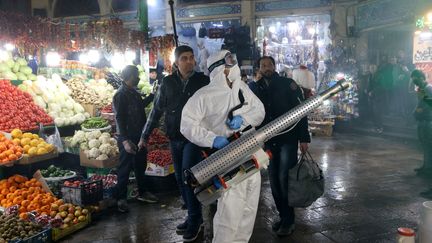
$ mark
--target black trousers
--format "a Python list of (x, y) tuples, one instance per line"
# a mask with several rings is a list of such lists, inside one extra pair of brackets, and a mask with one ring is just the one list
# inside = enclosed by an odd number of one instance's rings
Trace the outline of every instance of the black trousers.
[[(137, 182), (139, 194), (142, 195), (146, 191), (145, 172), (147, 164), (147, 150), (145, 149), (141, 150), (134, 154), (127, 153), (122, 143), (118, 141), (118, 145), (120, 154), (120, 163), (117, 169), (117, 178), (118, 180), (116, 188), (116, 197), (118, 200), (127, 198), (127, 187), (129, 180), (129, 174), (133, 169), (135, 176)], [(136, 146), (139, 142), (139, 138), (131, 140)]]
[(431, 169), (432, 169), (432, 121), (419, 121), (418, 124), (418, 136), (424, 151), (424, 168)]

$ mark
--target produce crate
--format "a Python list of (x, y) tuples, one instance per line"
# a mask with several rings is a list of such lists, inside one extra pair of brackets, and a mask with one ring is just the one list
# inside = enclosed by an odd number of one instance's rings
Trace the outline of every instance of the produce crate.
[(111, 168), (116, 167), (119, 163), (119, 155), (113, 157), (106, 160), (102, 160), (88, 159), (86, 155), (85, 155), (83, 151), (80, 151), (80, 165), (85, 167), (98, 168)]
[(9, 242), (13, 243), (47, 243), (52, 242), (52, 232), (51, 228), (48, 228), (37, 234), (29, 238), (25, 239), (15, 240)]
[(149, 162), (147, 164), (147, 168), (145, 174), (151, 176), (160, 176), (162, 177), (167, 176), (173, 173), (174, 173), (174, 165), (172, 164), (167, 165), (163, 167)]
[(312, 122), (314, 123), (309, 123), (309, 127), (311, 131), (312, 134), (316, 136), (325, 136), (329, 137), (332, 136), (333, 128), (333, 124), (335, 123), (329, 122)]
[(61, 190), (63, 198), (63, 200), (69, 203), (82, 206), (97, 203), (103, 199), (103, 185), (101, 180), (96, 180), (98, 181), (85, 182), (80, 185), (80, 187), (75, 187), (63, 186)]
[(111, 173), (112, 169), (113, 168), (94, 168), (86, 167), (86, 171), (87, 177), (91, 177), (91, 176), (96, 174), (97, 175), (107, 175)]
[(55, 228), (52, 229), (52, 239), (53, 241), (57, 241), (87, 226), (91, 221), (91, 214), (88, 214), (87, 219), (84, 221), (77, 224), (71, 226), (65, 229)]
[(98, 110), (96, 106), (92, 104), (81, 104), (83, 107), (85, 111), (89, 113), (91, 117), (93, 117), (97, 116)]
[(49, 153), (46, 154), (33, 156), (31, 157), (27, 155), (24, 155), (22, 159), (20, 160), (18, 164), (23, 165), (30, 164), (46, 160), (58, 157), (58, 153), (57, 148), (53, 148), (55, 149)]

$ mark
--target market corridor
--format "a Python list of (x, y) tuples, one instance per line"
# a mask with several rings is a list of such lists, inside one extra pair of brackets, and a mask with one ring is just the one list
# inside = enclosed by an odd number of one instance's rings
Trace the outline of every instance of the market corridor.
[[(413, 169), (421, 164), (421, 153), (409, 146), (386, 139), (366, 136), (342, 134), (334, 134), (333, 138), (313, 138), (311, 145), (311, 153), (320, 164), (324, 171), (326, 179), (326, 194), (307, 209), (296, 209), (296, 231), (288, 238), (279, 238), (271, 232), (271, 223), (275, 216), (276, 210), (274, 206), (268, 179), (265, 172), (260, 204), (251, 243), (293, 242), (395, 242), (397, 227), (411, 227), (417, 230), (417, 223), (421, 203), (426, 200), (418, 196), (419, 192), (427, 189), (431, 182), (415, 176)], [(127, 214), (118, 214), (114, 208), (100, 220), (95, 220), (92, 225), (67, 238), (62, 242), (181, 242), (182, 237), (175, 233), (175, 226), (183, 220), (185, 212), (179, 209), (180, 203), (175, 193), (160, 195), (163, 203), (154, 205), (131, 203), (131, 212)], [(205, 229), (196, 242), (211, 242), (211, 227), (209, 219), (212, 209), (205, 208)]]

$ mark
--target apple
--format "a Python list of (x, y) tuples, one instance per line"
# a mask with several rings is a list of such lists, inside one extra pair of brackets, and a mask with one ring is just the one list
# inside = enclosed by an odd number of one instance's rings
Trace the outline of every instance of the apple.
[(51, 211), (50, 214), (51, 219), (52, 218), (56, 217), (57, 213), (56, 211)]
[(70, 223), (72, 220), (71, 219), (67, 217), (67, 218), (64, 219), (63, 223), (66, 224)]
[(82, 222), (86, 220), (86, 217), (82, 215), (78, 217), (78, 219), (81, 223)]
[(63, 211), (60, 213), (60, 215), (62, 218), (66, 218), (67, 216), (67, 212)]
[(51, 210), (58, 211), (59, 207), (57, 204), (53, 203), (51, 205)]
[(67, 215), (67, 218), (70, 218), (71, 220), (75, 218), (74, 214), (70, 213)]
[(76, 218), (72, 221), (73, 223), (74, 224), (80, 223), (79, 222), (78, 218)]
[(87, 215), (88, 213), (88, 209), (83, 209), (82, 212), (83, 215)]
[(82, 212), (80, 210), (76, 210), (74, 214), (77, 218), (78, 217), (82, 215)]
[(72, 214), (75, 212), (75, 208), (72, 206), (68, 208), (68, 212)]

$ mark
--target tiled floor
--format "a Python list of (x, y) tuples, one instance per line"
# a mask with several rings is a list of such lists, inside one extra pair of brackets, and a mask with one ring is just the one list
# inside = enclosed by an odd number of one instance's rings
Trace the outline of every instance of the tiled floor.
[[(299, 242), (342, 242), (395, 242), (397, 228), (403, 226), (417, 229), (418, 216), (423, 199), (417, 194), (432, 185), (432, 181), (415, 176), (413, 169), (421, 164), (421, 153), (410, 146), (381, 138), (344, 134), (336, 134), (330, 138), (314, 138), (311, 148), (311, 153), (323, 168), (326, 179), (326, 194), (307, 209), (296, 209), (296, 231), (289, 237), (279, 238), (272, 233), (271, 224), (276, 214), (266, 172), (264, 177), (259, 210), (253, 235), (250, 241), (254, 243)], [(175, 226), (183, 220), (186, 212), (179, 209), (180, 203), (175, 193), (160, 194), (163, 203), (154, 205), (131, 202), (132, 211), (128, 214), (123, 215), (111, 210), (90, 226), (65, 239), (66, 242), (181, 242), (182, 237), (175, 233)], [(204, 232), (196, 242), (211, 242), (211, 209), (205, 207), (206, 223)]]

